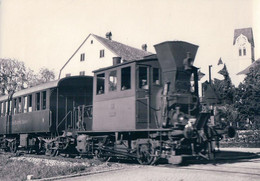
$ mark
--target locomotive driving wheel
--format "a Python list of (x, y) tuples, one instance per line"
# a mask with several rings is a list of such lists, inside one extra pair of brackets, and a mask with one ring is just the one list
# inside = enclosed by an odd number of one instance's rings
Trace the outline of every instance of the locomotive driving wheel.
[(54, 157), (54, 156), (58, 155), (58, 150), (55, 146), (55, 143), (53, 142), (49, 142), (51, 143), (46, 143), (46, 147), (45, 145), (46, 148), (45, 155)]
[(98, 147), (94, 150), (94, 156), (99, 160), (102, 162), (105, 162), (110, 160), (110, 157), (105, 155), (108, 153), (102, 149), (109, 145), (109, 138), (105, 137), (104, 138), (100, 138), (98, 141), (98, 145), (97, 143)]
[(109, 160), (110, 158), (111, 157), (105, 156), (105, 152), (100, 149), (96, 149), (94, 152), (96, 158), (102, 162), (105, 162)]
[(154, 164), (157, 160), (157, 156), (155, 154), (155, 150), (152, 144), (148, 142), (146, 143), (137, 144), (137, 160), (140, 164), (145, 165), (150, 165)]

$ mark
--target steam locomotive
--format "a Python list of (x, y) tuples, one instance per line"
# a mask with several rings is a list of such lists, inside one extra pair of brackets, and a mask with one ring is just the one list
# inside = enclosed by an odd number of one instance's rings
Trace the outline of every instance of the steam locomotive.
[(184, 156), (201, 157), (207, 159), (214, 159), (214, 143), (222, 138), (222, 134), (227, 134), (231, 137), (235, 135), (235, 131), (230, 127), (224, 130), (216, 128), (210, 121), (211, 113), (201, 109), (198, 92), (198, 68), (193, 66), (198, 46), (182, 41), (170, 41), (155, 45), (156, 55), (151, 55), (139, 60), (120, 63), (120, 57), (115, 57), (113, 66), (100, 69), (94, 71), (94, 77), (88, 76), (78, 76), (68, 77), (16, 92), (10, 100), (7, 95), (0, 97), (0, 145), (3, 150), (15, 152), (19, 149), (24, 149), (30, 152), (43, 153), (53, 156), (60, 154), (96, 157), (102, 160), (106, 160), (111, 157), (132, 159), (136, 159), (140, 164), (152, 164), (162, 158), (173, 164), (179, 163)]

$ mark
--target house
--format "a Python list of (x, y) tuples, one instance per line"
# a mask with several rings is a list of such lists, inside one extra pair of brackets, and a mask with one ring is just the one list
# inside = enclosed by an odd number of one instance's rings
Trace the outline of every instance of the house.
[(60, 70), (59, 79), (67, 76), (84, 75), (93, 75), (92, 71), (104, 67), (110, 66), (114, 64), (129, 61), (141, 59), (152, 54), (152, 53), (146, 51), (147, 46), (145, 45), (142, 46), (142, 49), (138, 49), (121, 43), (116, 41), (112, 40), (112, 32), (106, 33), (106, 38), (101, 37), (94, 34), (89, 34), (88, 36), (77, 49), (74, 53), (64, 65)]

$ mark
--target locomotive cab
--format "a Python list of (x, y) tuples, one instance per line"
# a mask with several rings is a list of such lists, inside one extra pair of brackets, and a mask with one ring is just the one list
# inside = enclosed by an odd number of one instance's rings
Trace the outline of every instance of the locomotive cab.
[(160, 96), (162, 88), (161, 82), (160, 68), (157, 59), (151, 58), (153, 59), (147, 59), (136, 61), (127, 62), (102, 69), (94, 71), (93, 119), (93, 131), (104, 131), (131, 130), (133, 131), (137, 129), (151, 129), (158, 128), (158, 122), (160, 118), (159, 107)]

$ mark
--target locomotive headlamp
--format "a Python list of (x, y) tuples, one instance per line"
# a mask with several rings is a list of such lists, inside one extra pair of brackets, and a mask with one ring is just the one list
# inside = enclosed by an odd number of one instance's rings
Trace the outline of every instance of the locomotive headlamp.
[(185, 119), (183, 115), (179, 116), (178, 119), (179, 121), (183, 121)]
[(191, 122), (188, 122), (187, 126), (186, 124), (183, 132), (185, 138), (190, 139), (193, 137), (194, 130), (192, 125)]

